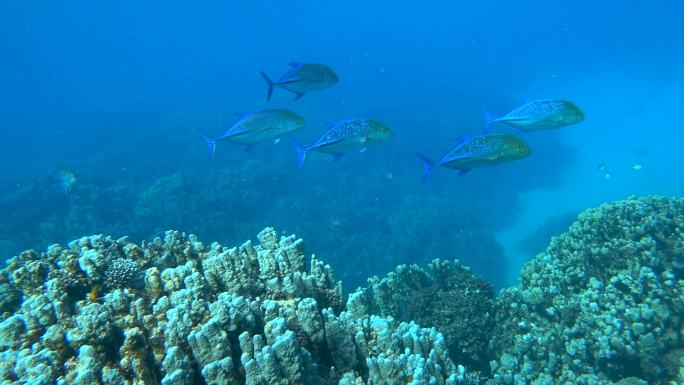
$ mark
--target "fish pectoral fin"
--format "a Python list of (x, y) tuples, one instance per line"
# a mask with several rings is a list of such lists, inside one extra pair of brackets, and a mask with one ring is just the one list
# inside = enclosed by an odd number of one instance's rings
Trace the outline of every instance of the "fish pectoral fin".
[(273, 144), (278, 144), (280, 142), (281, 138), (277, 138), (273, 140)]
[(360, 153), (362, 153), (366, 151), (367, 149), (367, 147), (362, 148), (359, 152)]
[(295, 96), (294, 100), (297, 100), (304, 96), (304, 93), (302, 92), (296, 92), (296, 96)]

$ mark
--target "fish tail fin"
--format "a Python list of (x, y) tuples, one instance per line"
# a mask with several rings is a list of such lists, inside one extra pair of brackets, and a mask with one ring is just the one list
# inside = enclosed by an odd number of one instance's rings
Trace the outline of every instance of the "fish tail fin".
[(490, 133), (492, 124), (493, 124), (496, 119), (494, 115), (484, 108), (481, 109), (484, 120), (483, 134), (487, 134)]
[(267, 101), (270, 101), (275, 84), (263, 71), (260, 71), (260, 73), (263, 78), (267, 83), (268, 87), (267, 97)]
[(426, 182), (431, 172), (434, 168), (435, 167), (435, 163), (420, 153), (416, 153), (418, 157), (421, 161), (423, 164), (424, 168), (423, 173), (421, 179), (422, 183)]
[(216, 147), (216, 141), (212, 138), (206, 134), (199, 130), (198, 131), (202, 137), (205, 142), (207, 146), (210, 157), (213, 158), (215, 153)]
[(294, 136), (293, 136), (289, 138), (291, 142), (295, 148), (297, 152), (297, 164), (299, 168), (301, 168), (304, 162), (306, 154), (307, 149), (302, 145), (298, 142)]

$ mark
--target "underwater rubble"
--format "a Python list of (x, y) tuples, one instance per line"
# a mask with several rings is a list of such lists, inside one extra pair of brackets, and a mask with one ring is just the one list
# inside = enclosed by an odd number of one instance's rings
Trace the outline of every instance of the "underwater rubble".
[(7, 268), (0, 271), (0, 384), (174, 384), (349, 384), (463, 384), (469, 378), (465, 371), (450, 360), (443, 335), (434, 329), (375, 315), (358, 317), (344, 310), (341, 284), (333, 278), (331, 268), (313, 256), (308, 266), (303, 253), (303, 242), (293, 236), (280, 236), (270, 227), (258, 234), (258, 245), (247, 242), (237, 248), (227, 248), (215, 243), (206, 247), (193, 236), (171, 231), (149, 243), (135, 244), (125, 238), (117, 240), (102, 236), (85, 237), (70, 243), (68, 247), (52, 246), (44, 253), (28, 251), (9, 260)]
[(553, 239), (547, 250), (524, 266), (519, 284), (495, 295), (489, 283), (476, 277), (462, 264), (436, 260), (426, 267), (402, 265), (383, 279), (375, 276), (345, 299), (330, 266), (313, 256), (307, 262), (302, 239), (277, 234), (271, 227), (259, 232), (256, 244), (249, 241), (236, 248), (203, 244), (194, 236), (174, 231), (138, 245), (125, 238), (116, 240), (102, 235), (81, 238), (65, 246), (53, 245), (43, 253), (27, 251), (9, 260), (0, 273), (0, 385), (19, 384), (181, 384), (310, 385), (485, 384), (528, 384), (667, 384), (684, 382), (684, 200), (647, 196), (615, 202), (582, 212), (566, 233)]

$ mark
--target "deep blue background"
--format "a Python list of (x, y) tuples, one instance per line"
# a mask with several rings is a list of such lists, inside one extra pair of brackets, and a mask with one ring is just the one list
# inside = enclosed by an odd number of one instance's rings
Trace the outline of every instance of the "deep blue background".
[[(684, 4), (676, 1), (541, 1), (415, 2), (411, 1), (291, 2), (116, 2), (79, 1), (60, 4), (31, 1), (0, 3), (0, 177), (1, 207), (0, 249), (5, 257), (27, 248), (101, 232), (145, 238), (171, 227), (200, 234), (205, 241), (240, 242), (268, 224), (306, 238), (308, 250), (331, 262), (352, 286), (371, 274), (382, 274), (397, 263), (425, 261), (435, 257), (461, 258), (497, 283), (511, 282), (521, 261), (541, 250), (549, 235), (520, 255), (510, 246), (552, 218), (606, 200), (641, 193), (680, 194), (684, 186), (679, 154), (672, 142), (681, 141), (681, 116), (684, 31), (681, 21)], [(481, 106), (502, 114), (524, 100), (539, 97), (573, 98), (587, 113), (587, 121), (577, 126), (527, 136), (535, 155), (522, 161), (457, 178), (455, 172), (438, 170), (424, 187), (419, 182), (421, 167), (413, 154), (417, 149), (437, 159), (459, 136), (479, 132)], [(229, 144), (220, 147), (218, 156), (210, 162), (196, 130), (217, 132), (232, 121), (234, 114), (268, 106), (288, 107), (305, 116), (309, 124), (299, 138), (311, 142), (330, 121), (360, 116), (384, 119), (397, 133), (391, 142), (331, 165), (324, 155), (312, 154), (301, 171), (294, 166), (294, 151), (285, 144), (266, 144), (247, 154)], [(266, 88), (258, 70), (277, 78), (292, 61), (328, 63), (339, 73), (340, 84), (293, 102), (291, 94), (278, 88), (270, 105), (265, 102)], [(48, 180), (53, 169), (63, 161), (79, 171), (79, 186), (73, 197), (65, 200)], [(623, 179), (617, 170), (607, 191), (594, 165), (607, 159), (625, 170)], [(634, 161), (658, 173), (638, 181), (629, 170)], [(562, 205), (580, 192), (589, 197)], [(524, 229), (511, 231), (522, 218), (527, 218)], [(383, 263), (367, 263), (374, 257)]]

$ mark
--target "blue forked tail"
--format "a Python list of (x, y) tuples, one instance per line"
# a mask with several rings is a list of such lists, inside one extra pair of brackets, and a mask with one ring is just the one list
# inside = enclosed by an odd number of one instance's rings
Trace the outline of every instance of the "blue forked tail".
[(275, 84), (263, 71), (260, 71), (261, 75), (266, 82), (267, 82), (268, 86), (267, 101), (270, 101), (272, 96), (272, 94)]
[(207, 146), (210, 157), (213, 158), (215, 153), (216, 147), (216, 143), (215, 139), (214, 139), (202, 132), (202, 131), (198, 130), (198, 131), (202, 137), (205, 142)]
[(291, 136), (290, 139), (291, 142), (295, 148), (297, 152), (297, 164), (299, 168), (301, 168), (304, 162), (306, 154), (307, 148), (302, 145), (298, 142), (294, 136)]
[(431, 172), (434, 168), (435, 167), (435, 163), (423, 155), (419, 153), (416, 153), (418, 157), (421, 161), (423, 163), (424, 169), (421, 180), (422, 184), (426, 182)]
[(488, 134), (490, 133), (492, 124), (496, 121), (497, 118), (487, 110), (484, 108), (481, 109), (484, 120), (483, 134)]

